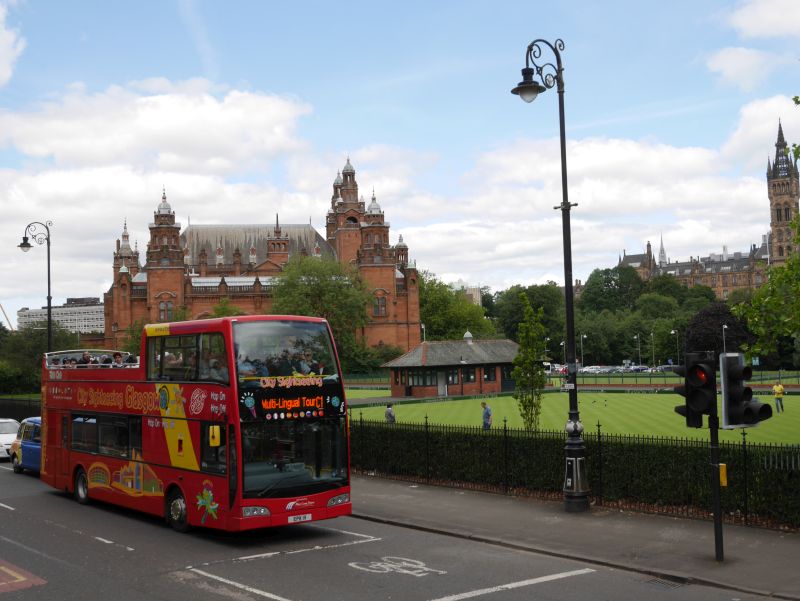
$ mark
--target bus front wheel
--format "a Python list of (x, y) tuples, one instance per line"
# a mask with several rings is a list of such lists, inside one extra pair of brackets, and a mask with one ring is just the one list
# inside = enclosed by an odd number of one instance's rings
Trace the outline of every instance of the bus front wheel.
[(86, 504), (89, 502), (88, 481), (85, 471), (81, 468), (79, 468), (76, 473), (74, 481), (74, 489), (73, 493), (76, 501), (81, 504)]
[(166, 521), (176, 532), (186, 532), (189, 528), (187, 514), (187, 507), (185, 499), (180, 490), (176, 488), (169, 495), (166, 506)]

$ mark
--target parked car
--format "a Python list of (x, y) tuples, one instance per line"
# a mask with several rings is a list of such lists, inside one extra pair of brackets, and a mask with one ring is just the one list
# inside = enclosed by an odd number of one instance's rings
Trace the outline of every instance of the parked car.
[(26, 469), (36, 472), (40, 472), (41, 454), (41, 416), (25, 418), (19, 426), (16, 438), (11, 445), (10, 449), (13, 471), (16, 473), (21, 473)]
[(0, 459), (10, 459), (11, 455), (11, 446), (16, 437), (20, 425), (18, 421), (11, 419), (2, 418), (0, 421)]

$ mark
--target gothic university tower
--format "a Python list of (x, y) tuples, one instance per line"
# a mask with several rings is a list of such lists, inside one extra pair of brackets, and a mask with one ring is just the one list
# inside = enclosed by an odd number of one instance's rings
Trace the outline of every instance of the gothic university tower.
[(354, 266), (372, 294), (372, 304), (367, 308), (368, 324), (357, 332), (358, 337), (371, 346), (382, 344), (398, 346), (406, 351), (420, 343), (419, 286), (417, 270), (408, 260), (408, 249), (401, 236), (396, 245), (390, 245), (390, 227), (374, 193), (368, 208), (359, 193), (354, 171), (349, 159), (334, 181), (330, 208), (326, 217), (326, 234), (324, 238), (309, 224), (281, 224), (277, 215), (274, 224), (188, 225), (183, 233), (164, 191), (151, 224), (144, 265), (140, 265), (139, 248), (131, 249), (126, 220), (113, 257), (113, 283), (104, 298), (106, 348), (118, 348), (127, 336), (126, 330), (137, 323), (153, 323), (173, 320), (181, 313), (191, 320), (210, 316), (213, 308), (224, 298), (247, 314), (269, 313), (271, 305), (271, 285), (291, 257), (297, 255), (332, 258), (344, 265)]
[(790, 226), (790, 222), (798, 213), (798, 204), (800, 197), (800, 189), (797, 164), (793, 161), (783, 134), (782, 126), (779, 121), (778, 137), (776, 143), (775, 159), (772, 165), (768, 158), (767, 171), (768, 193), (770, 208), (770, 254), (772, 264), (780, 265), (785, 262), (787, 255), (798, 250), (793, 247), (794, 233)]

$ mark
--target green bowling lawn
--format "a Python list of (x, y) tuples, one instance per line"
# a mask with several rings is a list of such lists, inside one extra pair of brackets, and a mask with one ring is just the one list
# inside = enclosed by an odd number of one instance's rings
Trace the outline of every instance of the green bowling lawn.
[[(686, 428), (684, 418), (674, 412), (674, 406), (683, 403), (683, 398), (673, 394), (579, 392), (579, 407), (581, 419), (587, 431), (596, 432), (598, 421), (604, 434), (633, 434), (664, 437), (686, 437), (707, 439), (709, 435), (707, 425), (702, 429)], [(406, 401), (396, 403), (394, 407), (398, 423), (423, 423), (426, 415), (430, 424), (477, 426), (481, 424), (480, 398), (420, 403)], [(800, 396), (790, 395), (784, 398), (785, 413), (777, 414), (757, 427), (747, 429), (747, 441), (754, 443), (800, 444)], [(540, 428), (544, 430), (562, 430), (567, 417), (568, 397), (566, 393), (548, 393), (543, 396)], [(522, 423), (515, 400), (510, 396), (486, 399), (493, 410), (494, 428), (502, 428), (505, 419), (509, 428), (522, 428)], [(385, 407), (351, 406), (352, 419), (382, 420)], [(742, 440), (741, 429), (720, 432), (720, 440), (738, 442)], [(368, 392), (348, 390), (349, 398), (364, 398), (353, 395)], [(774, 408), (771, 396), (760, 396), (759, 400), (768, 402)], [(389, 391), (369, 391), (374, 396), (385, 396)]]

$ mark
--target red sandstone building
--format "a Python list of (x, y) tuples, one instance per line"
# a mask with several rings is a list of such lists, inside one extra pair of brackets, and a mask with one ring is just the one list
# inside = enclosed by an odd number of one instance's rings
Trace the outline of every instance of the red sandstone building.
[(462, 341), (445, 341), (423, 342), (404, 355), (384, 364), (390, 371), (391, 397), (436, 397), (487, 394), (511, 391), (516, 386), (512, 377), (513, 361), (518, 352), (519, 345), (511, 340), (474, 340), (468, 331)]
[(137, 248), (131, 248), (126, 222), (113, 259), (113, 283), (104, 297), (105, 323), (105, 342), (108, 348), (118, 348), (126, 337), (126, 329), (138, 320), (149, 323), (173, 320), (177, 310), (185, 311), (188, 319), (208, 317), (213, 308), (224, 299), (248, 314), (270, 313), (271, 289), (275, 277), (279, 276), (290, 257), (298, 254), (334, 258), (342, 264), (355, 266), (374, 297), (368, 310), (368, 324), (357, 333), (368, 345), (388, 344), (407, 350), (420, 343), (419, 284), (416, 266), (409, 263), (408, 250), (401, 237), (395, 245), (390, 244), (390, 226), (374, 194), (369, 205), (359, 195), (354, 169), (349, 160), (333, 182), (333, 193), (326, 217), (325, 238), (309, 224), (281, 225), (277, 217), (274, 225), (245, 224), (237, 225), (190, 225), (182, 232), (164, 192), (149, 227), (150, 234), (143, 265)]

